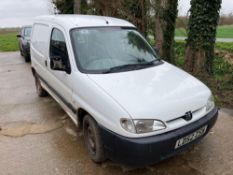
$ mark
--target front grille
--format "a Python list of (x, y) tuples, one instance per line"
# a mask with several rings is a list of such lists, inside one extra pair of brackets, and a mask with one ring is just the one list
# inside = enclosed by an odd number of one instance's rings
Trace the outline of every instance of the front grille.
[[(166, 121), (167, 124), (169, 124), (178, 120), (182, 119), (186, 121), (190, 121), (192, 120), (188, 120), (184, 119), (188, 116), (184, 115), (179, 117)], [(199, 113), (203, 113), (202, 112), (205, 108), (206, 107), (201, 107), (203, 108), (200, 108), (191, 112), (192, 116), (193, 116), (192, 119), (193, 120)]]

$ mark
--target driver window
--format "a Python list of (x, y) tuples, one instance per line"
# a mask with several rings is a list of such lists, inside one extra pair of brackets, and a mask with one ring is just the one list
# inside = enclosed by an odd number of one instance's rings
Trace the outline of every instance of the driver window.
[(52, 32), (50, 44), (50, 58), (52, 57), (54, 57), (52, 58), (57, 57), (62, 59), (63, 64), (69, 66), (69, 59), (66, 45), (65, 40), (65, 38), (62, 32), (58, 29), (54, 28)]

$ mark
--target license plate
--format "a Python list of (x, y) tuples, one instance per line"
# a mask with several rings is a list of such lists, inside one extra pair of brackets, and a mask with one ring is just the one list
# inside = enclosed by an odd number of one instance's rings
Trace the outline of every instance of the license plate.
[(205, 126), (192, 133), (176, 141), (175, 149), (176, 149), (189, 143), (195, 140), (205, 134), (206, 130), (207, 130), (207, 126)]

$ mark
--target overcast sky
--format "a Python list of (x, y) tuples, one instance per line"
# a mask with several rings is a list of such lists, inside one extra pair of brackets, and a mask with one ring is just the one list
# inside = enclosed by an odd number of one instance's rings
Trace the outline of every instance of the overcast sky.
[[(54, 12), (53, 3), (52, 5), (51, 0), (0, 0), (0, 28), (5, 27), (15, 27), (30, 24), (32, 23), (33, 17), (39, 16), (40, 15), (53, 14)], [(228, 14), (233, 12), (233, 0), (223, 0), (221, 14)], [(188, 10), (190, 6), (190, 0), (179, 0), (179, 15), (186, 15)]]
[(13, 27), (31, 24), (32, 22), (33, 17), (35, 17), (41, 15), (53, 14), (53, 6), (50, 0), (0, 0), (0, 27)]
[[(225, 14), (226, 15), (230, 13), (233, 13), (233, 0), (222, 0), (222, 3), (221, 14)], [(179, 14), (182, 15), (186, 15), (188, 11), (188, 10), (190, 7), (190, 0), (179, 0)]]

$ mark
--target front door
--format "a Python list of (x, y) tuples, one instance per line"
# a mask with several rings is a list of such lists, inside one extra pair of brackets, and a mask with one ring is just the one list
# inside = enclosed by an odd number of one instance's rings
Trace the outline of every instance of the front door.
[(50, 85), (52, 90), (59, 99), (73, 112), (76, 112), (73, 110), (75, 110), (73, 106), (72, 105), (72, 70), (68, 73), (64, 71), (53, 70), (53, 69), (50, 65), (50, 61), (51, 57), (59, 57), (70, 67), (70, 63), (69, 54), (67, 49), (67, 45), (66, 41), (65, 36), (61, 30), (57, 28), (53, 28), (51, 35), (50, 41), (49, 52), (49, 58), (47, 61), (47, 66), (48, 70), (50, 73), (49, 82), (48, 82)]

